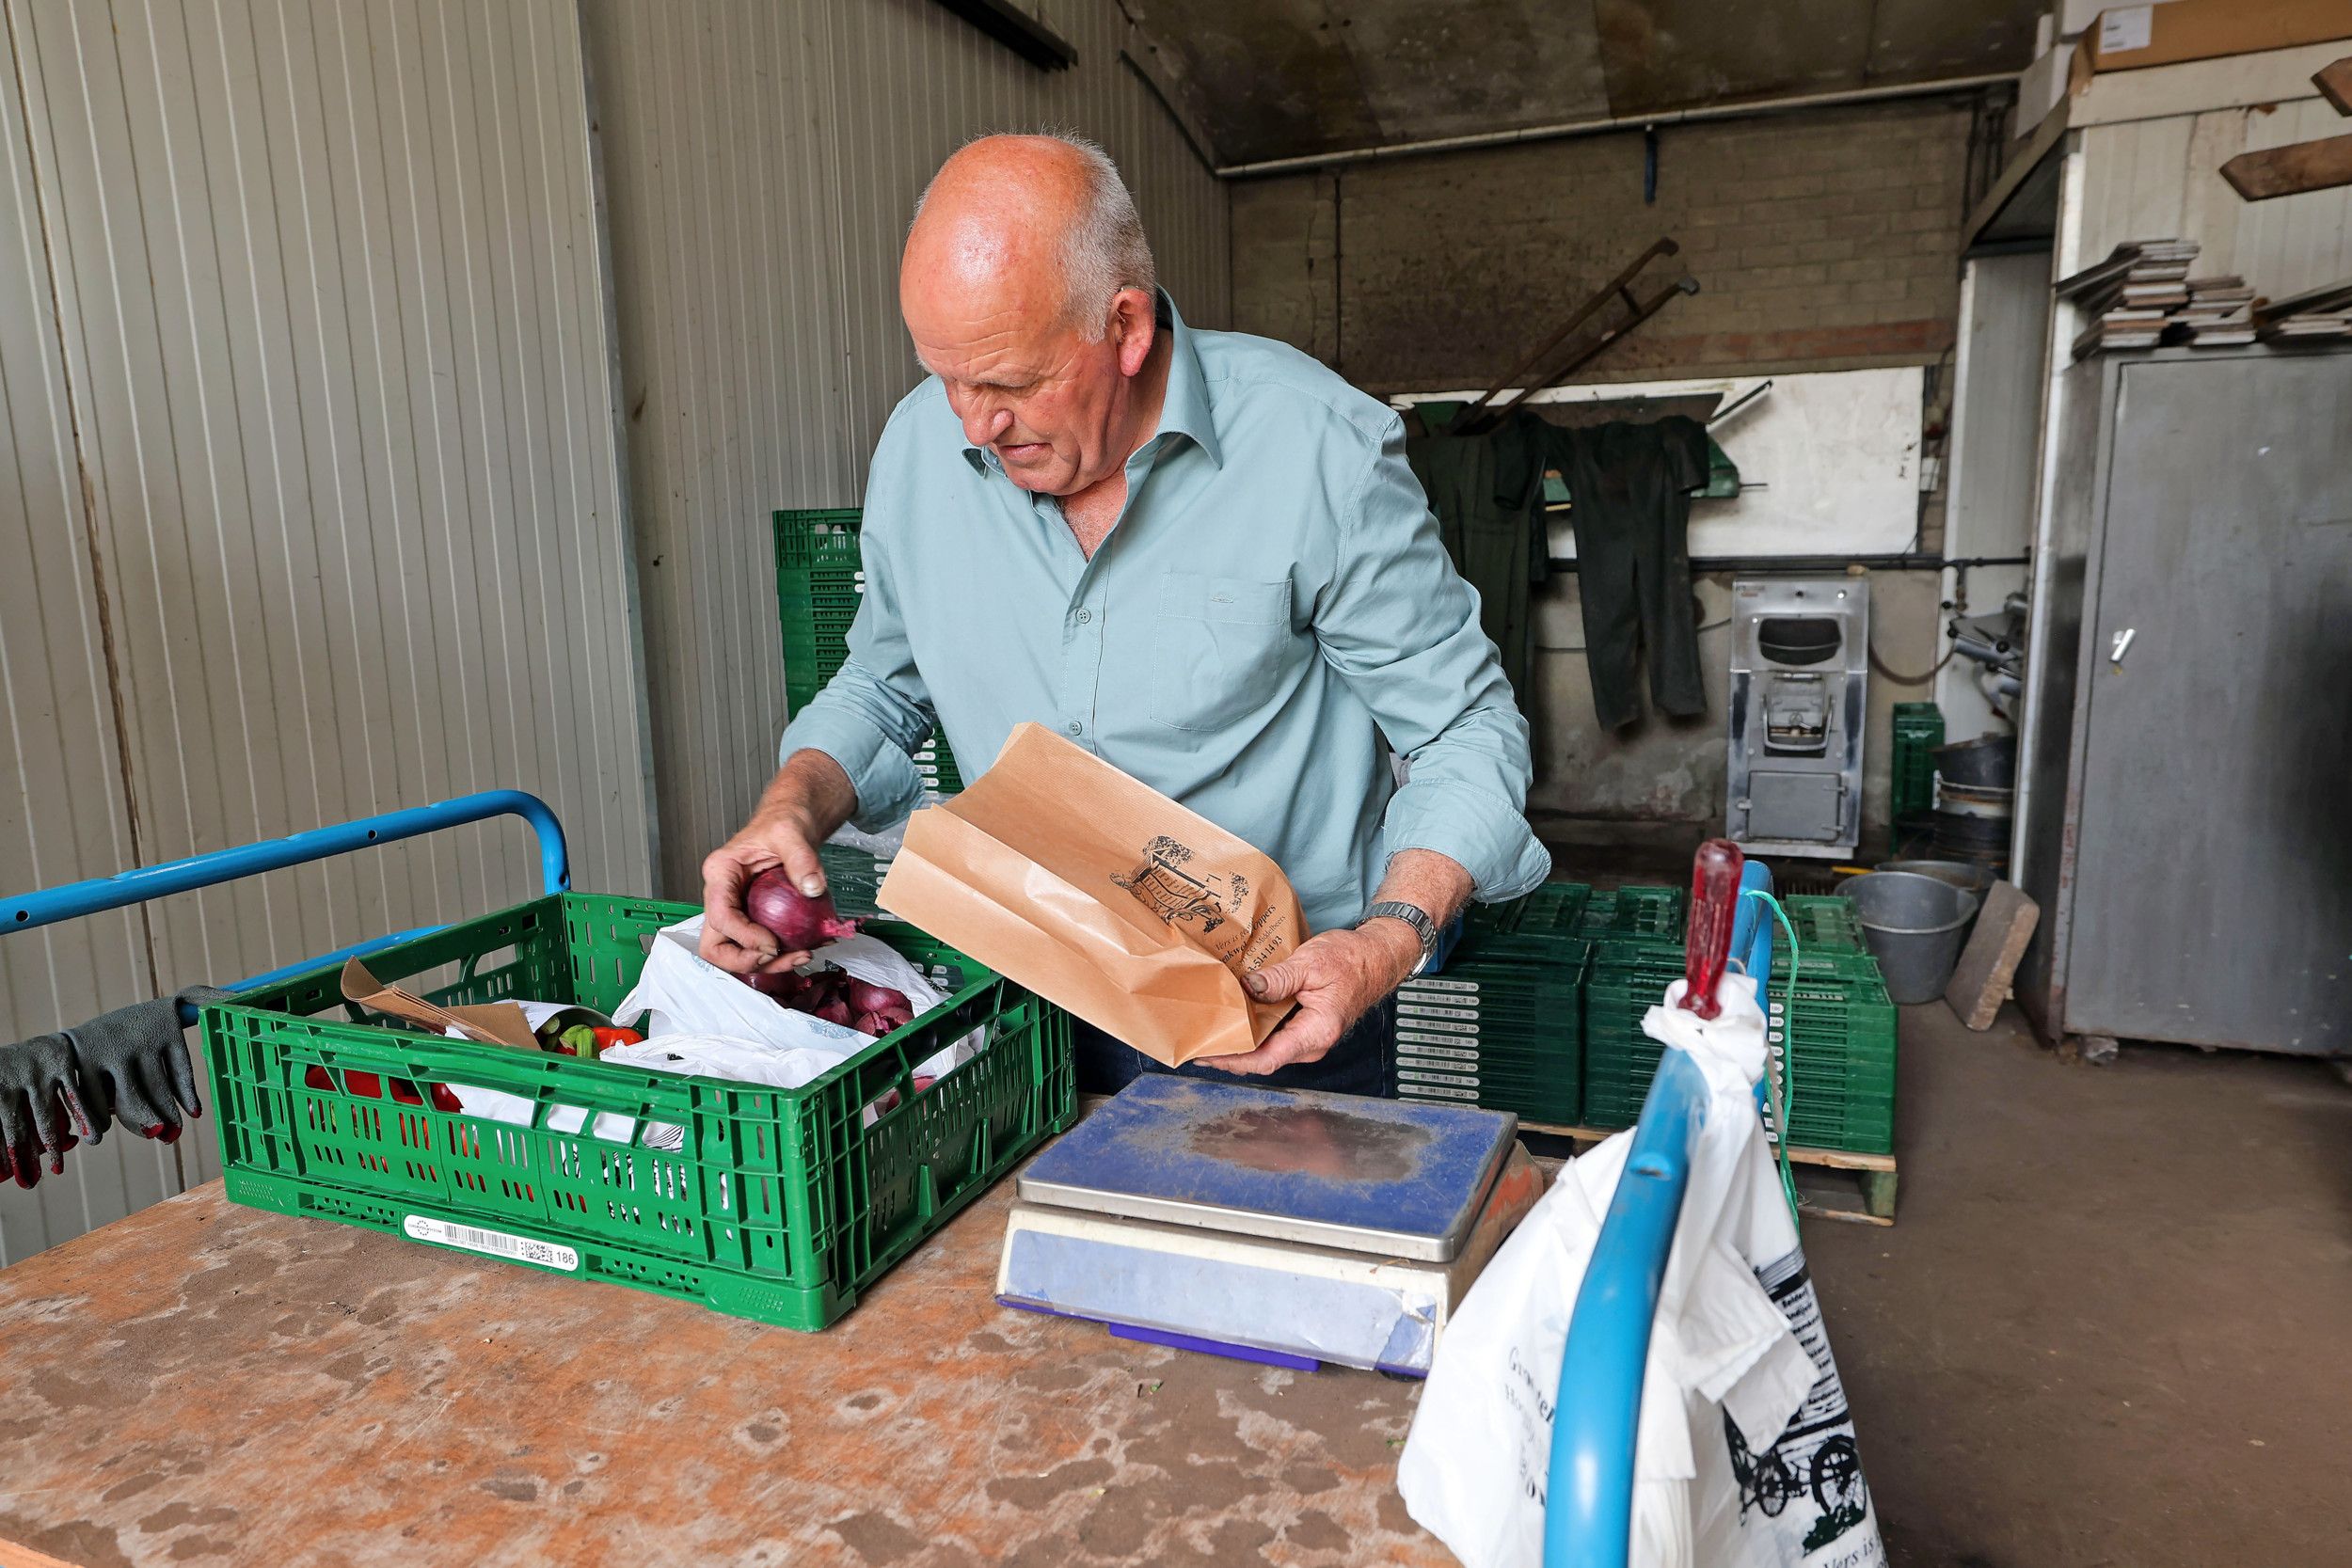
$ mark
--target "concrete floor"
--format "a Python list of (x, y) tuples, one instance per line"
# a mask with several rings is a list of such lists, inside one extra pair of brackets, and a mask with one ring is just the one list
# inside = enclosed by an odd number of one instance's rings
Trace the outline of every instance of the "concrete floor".
[(1805, 1233), (1893, 1562), (1904, 1568), (2146, 1568), (2352, 1563), (2352, 1510), (2344, 1506), (2342, 1475), (2352, 1446), (2352, 1378), (2344, 1352), (2352, 1291), (2352, 1092), (2320, 1063), (2128, 1045), (2115, 1066), (2068, 1066), (2036, 1046), (2012, 1007), (1988, 1035), (1970, 1035), (1940, 1004), (1905, 1010), (1899, 1073), (1900, 1215), (1893, 1228), (1813, 1221)]

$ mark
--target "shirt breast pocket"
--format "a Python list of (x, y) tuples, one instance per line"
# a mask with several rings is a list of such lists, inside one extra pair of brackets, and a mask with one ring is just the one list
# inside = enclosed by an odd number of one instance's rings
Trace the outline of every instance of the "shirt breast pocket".
[(1162, 579), (1154, 623), (1154, 719), (1171, 728), (1199, 731), (1221, 728), (1262, 707), (1276, 695), (1295, 639), (1290, 619), (1291, 587), (1288, 580), (1266, 582), (1232, 578), (1169, 572)]

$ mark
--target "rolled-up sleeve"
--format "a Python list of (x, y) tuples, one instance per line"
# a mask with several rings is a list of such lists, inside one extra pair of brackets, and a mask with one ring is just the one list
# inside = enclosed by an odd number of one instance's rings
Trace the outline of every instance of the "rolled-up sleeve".
[(1529, 734), (1492, 642), (1481, 629), (1478, 598), (1446, 555), (1423, 492), (1406, 462), (1402, 423), (1391, 417), (1340, 542), (1333, 578), (1316, 611), (1315, 626), (1324, 657), (1374, 715), (1390, 744), (1409, 760), (1409, 779), (1390, 800), (1383, 822), (1384, 850), (1426, 849), (1446, 855), (1470, 873), (1478, 900), (1492, 902), (1523, 895), (1547, 879), (1551, 863), (1523, 814), (1532, 770)]
[(847, 657), (840, 670), (787, 727), (780, 745), (780, 762), (805, 749), (833, 757), (848, 775), (857, 799), (856, 826), (876, 832), (904, 819), (921, 801), (922, 783), (912, 759), (936, 726), (935, 709), (911, 653), (892, 568), (886, 529), (873, 526), (889, 499), (869, 488), (867, 524), (861, 540), (865, 590), (849, 635)]

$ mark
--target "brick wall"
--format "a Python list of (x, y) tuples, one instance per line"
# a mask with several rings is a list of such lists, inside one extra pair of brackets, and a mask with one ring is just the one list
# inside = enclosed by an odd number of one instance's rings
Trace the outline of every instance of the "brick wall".
[(1678, 299), (1576, 377), (1600, 381), (1932, 361), (1952, 343), (1969, 111), (1964, 101), (1936, 99), (1661, 128), (1658, 200), (1643, 202), (1644, 137), (1635, 132), (1406, 159), (1237, 183), (1231, 190), (1235, 325), (1295, 342), (1375, 391), (1482, 386), (1504, 371), (1656, 236), (1674, 236), (1682, 254), (1653, 263), (1645, 280), (1689, 269), (1703, 292)]

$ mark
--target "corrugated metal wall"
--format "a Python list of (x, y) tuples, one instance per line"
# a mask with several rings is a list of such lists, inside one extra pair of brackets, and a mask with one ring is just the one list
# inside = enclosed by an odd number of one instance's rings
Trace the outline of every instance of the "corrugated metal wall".
[(2352, 188), (2339, 188), (2259, 202), (2244, 202), (2218, 175), (2219, 165), (2240, 152), (2344, 134), (2345, 121), (2315, 94), (2260, 108), (2231, 108), (2090, 127), (2082, 133), (2082, 257), (2094, 261), (2126, 239), (2177, 236), (2198, 240), (2201, 247), (2196, 269), (2201, 275), (2236, 272), (2263, 293), (2280, 297), (2352, 276)]
[(929, 0), (720, 0), (669, 7), (591, 0), (583, 6), (609, 192), (635, 524), (644, 597), (666, 892), (692, 895), (702, 854), (739, 826), (771, 771), (785, 709), (769, 515), (774, 508), (856, 505), (872, 446), (892, 404), (921, 377), (897, 312), (896, 263), (914, 198), (937, 165), (964, 139), (986, 131), (1059, 126), (1095, 136), (1114, 154), (1138, 198), (1167, 283), (1191, 322), (1221, 326), (1231, 314), (1225, 193), (1119, 51), (1126, 26), (1113, 0), (1043, 0), (1037, 10), (1079, 51), (1074, 70), (1042, 72)]
[[(0, 821), (0, 889), (44, 885), (482, 788), (516, 784), (547, 796), (569, 828), (580, 886), (643, 892), (652, 865), (644, 713), (631, 624), (612, 357), (577, 13), (568, 0), (405, 0), (390, 5), (215, 0), (160, 7), (4, 0), (12, 69), (0, 85), (0, 367), (18, 511), (0, 529), (24, 565), (0, 575), (0, 667), (23, 812)], [(22, 1035), (195, 979), (229, 979), (389, 929), (482, 912), (536, 891), (536, 863), (520, 826), (485, 827), (0, 942), (0, 1038)], [(215, 1170), (210, 1129), (169, 1152), (119, 1137), (34, 1194), (0, 1194), (0, 1257), (20, 1257)]]

